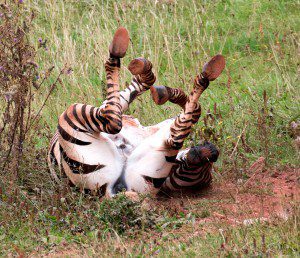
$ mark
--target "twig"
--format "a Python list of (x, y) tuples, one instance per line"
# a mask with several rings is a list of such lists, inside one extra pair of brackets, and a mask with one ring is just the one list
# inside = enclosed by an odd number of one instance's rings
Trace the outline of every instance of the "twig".
[(5, 168), (8, 161), (8, 157), (10, 156), (12, 149), (14, 145), (13, 142), (14, 144), (16, 133), (18, 126), (17, 127), (19, 117), (19, 113), (18, 111), (15, 115), (16, 119), (17, 119), (13, 130), (12, 139), (9, 149), (8, 153), (7, 153), (4, 164), (3, 165), (2, 170), (3, 172)]
[(26, 135), (27, 133), (34, 123), (39, 115), (40, 115), (40, 113), (44, 107), (51, 94), (60, 78), (60, 77), (63, 73), (64, 69), (64, 67), (60, 72), (55, 81), (51, 86), (51, 87), (42, 105), (37, 113), (28, 127), (25, 132)]
[(246, 123), (241, 133), (238, 138), (237, 143), (236, 143), (234, 148), (230, 156), (230, 159), (232, 159), (233, 155), (234, 154), (236, 150), (240, 140), (242, 136), (245, 131), (246, 127), (247, 127), (248, 123)]

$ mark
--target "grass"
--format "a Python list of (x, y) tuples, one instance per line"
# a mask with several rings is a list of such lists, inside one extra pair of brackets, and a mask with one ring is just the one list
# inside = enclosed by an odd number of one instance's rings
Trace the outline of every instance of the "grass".
[[(28, 254), (45, 254), (53, 252), (69, 257), (76, 255), (97, 256), (100, 252), (103, 256), (107, 255), (137, 257), (156, 255), (163, 257), (179, 257), (186, 256), (190, 257), (209, 256), (277, 256), (284, 255), (295, 256), (299, 255), (299, 207), (287, 221), (275, 220), (269, 223), (257, 222), (252, 225), (235, 227), (215, 221), (204, 223), (197, 223), (197, 218), (191, 213), (184, 214), (182, 213), (172, 214), (171, 210), (161, 206), (155, 209), (146, 211), (142, 206), (141, 202), (133, 203), (122, 195), (116, 198), (102, 202), (83, 199), (82, 203), (70, 201), (79, 198), (72, 193), (73, 197), (67, 196), (64, 201), (54, 198), (57, 203), (47, 207), (37, 200), (32, 211), (32, 206), (24, 204), (17, 215), (12, 206), (6, 206), (0, 215), (11, 218), (0, 226), (1, 249), (0, 255), (15, 254), (21, 255)], [(201, 215), (210, 216), (204, 209)], [(13, 205), (23, 205), (18, 203)], [(2, 221), (5, 217), (0, 217)]]
[[(18, 6), (26, 11), (33, 10), (36, 14), (30, 41), (38, 49), (39, 39), (47, 40), (45, 48), (40, 48), (37, 57), (41, 78), (49, 67), (55, 65), (52, 81), (64, 65), (73, 69), (72, 73), (65, 76), (50, 97), (42, 111), (42, 116), (28, 136), (18, 184), (21, 190), (13, 197), (6, 195), (1, 181), (0, 224), (0, 255), (46, 253), (52, 250), (71, 249), (79, 255), (96, 256), (100, 253), (104, 255), (151, 256), (264, 256), (299, 255), (299, 213), (295, 213), (288, 221), (276, 221), (269, 224), (256, 224), (248, 227), (241, 225), (234, 227), (223, 223), (212, 223), (205, 227), (196, 221), (212, 216), (211, 209), (205, 207), (212, 204), (199, 200), (197, 213), (176, 211), (162, 207), (149, 211), (144, 210), (141, 203), (134, 204), (122, 197), (105, 202), (75, 193), (65, 192), (56, 188), (48, 175), (45, 159), (48, 143), (56, 128), (59, 115), (72, 103), (79, 102), (100, 106), (105, 95), (104, 63), (108, 55), (108, 46), (114, 32), (119, 25), (126, 27), (130, 32), (131, 42), (127, 55), (122, 61), (121, 82), (124, 87), (131, 78), (126, 66), (135, 57), (143, 56), (152, 61), (157, 78), (157, 84), (183, 88), (187, 93), (191, 89), (193, 79), (207, 60), (215, 54), (222, 53), (226, 58), (226, 69), (221, 77), (212, 83), (201, 99), (203, 119), (198, 123), (186, 144), (194, 144), (204, 137), (212, 140), (221, 149), (221, 155), (216, 167), (215, 181), (224, 181), (229, 177), (246, 178), (249, 165), (259, 157), (264, 156), (269, 167), (300, 167), (299, 155), (290, 136), (290, 122), (300, 120), (299, 56), (300, 42), (300, 1), (237, 0), (209, 1), (202, 0), (114, 1), (52, 1), (26, 0)], [(145, 125), (154, 124), (179, 113), (180, 109), (173, 105), (155, 106), (148, 92), (132, 104), (128, 112), (136, 117)], [(51, 87), (47, 84), (35, 95), (34, 112), (38, 111)]]
[[(49, 1), (28, 1), (27, 6), (38, 14), (34, 27), (35, 33), (32, 40), (37, 46), (38, 38), (47, 39), (47, 50), (40, 54), (39, 61), (41, 69), (55, 65), (58, 71), (65, 63), (72, 67), (74, 73), (62, 80), (64, 85), (56, 89), (43, 112), (43, 122), (53, 132), (56, 127), (58, 117), (66, 107), (75, 102), (79, 102), (100, 105), (103, 100), (105, 85), (104, 63), (108, 54), (108, 45), (116, 28), (121, 25), (129, 30), (132, 43), (127, 54), (122, 63), (121, 81), (124, 86), (131, 78), (126, 66), (134, 57), (143, 56), (152, 60), (158, 79), (156, 83), (183, 88), (187, 93), (191, 88), (193, 79), (207, 60), (216, 53), (222, 53), (226, 58), (227, 65), (224, 74), (212, 84), (201, 100), (203, 113), (213, 110), (215, 102), (223, 118), (215, 121), (216, 138), (223, 154), (219, 162), (219, 167), (224, 168), (224, 162), (228, 162), (228, 156), (233, 154), (230, 163), (245, 161), (249, 163), (261, 156), (266, 156), (272, 165), (300, 164), (292, 145), (292, 141), (287, 132), (291, 121), (299, 119), (300, 111), (299, 104), (299, 72), (298, 54), (300, 21), (296, 11), (299, 6), (298, 1), (213, 1), (182, 1), (141, 1), (137, 2), (127, 1), (71, 1), (56, 3)], [(158, 107), (151, 100), (149, 94), (145, 94), (131, 106), (129, 113), (135, 116), (145, 125), (153, 124), (178, 114), (179, 109), (173, 105)], [(251, 151), (232, 152), (242, 132)], [(200, 121), (191, 139), (195, 142), (200, 138), (204, 123)], [(267, 94), (266, 111), (262, 111), (264, 90)], [(39, 144), (43, 149), (48, 139), (41, 138)], [(264, 148), (266, 137), (269, 142), (268, 147)], [(268, 136), (262, 129), (267, 126)], [(43, 101), (43, 97), (39, 95), (38, 100)], [(147, 116), (149, 109), (153, 115)]]

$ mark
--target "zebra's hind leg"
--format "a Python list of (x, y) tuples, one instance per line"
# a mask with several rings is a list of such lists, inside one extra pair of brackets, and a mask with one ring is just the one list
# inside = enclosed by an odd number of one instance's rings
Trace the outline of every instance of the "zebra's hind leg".
[(212, 163), (216, 162), (220, 153), (212, 143), (206, 142), (204, 144), (192, 147), (189, 149), (183, 150), (178, 153), (176, 160), (177, 160), (177, 164), (172, 167), (170, 174), (164, 183), (162, 190), (167, 192), (171, 191), (186, 190), (200, 190), (201, 188), (209, 186), (212, 180), (211, 169), (212, 171)]
[(127, 29), (120, 27), (116, 32), (112, 41), (109, 48), (110, 56), (108, 60), (106, 61), (105, 66), (107, 85), (107, 97), (105, 102), (101, 109), (101, 118), (106, 125), (103, 131), (105, 132), (114, 134), (119, 132), (122, 127), (122, 107), (120, 102), (120, 98), (119, 73), (121, 63), (120, 59), (125, 56), (126, 52), (129, 42), (129, 35)]
[(217, 55), (211, 59), (208, 63), (204, 65), (202, 73), (195, 78), (194, 83), (194, 87), (187, 100), (183, 111), (174, 121), (170, 128), (170, 137), (166, 140), (166, 144), (170, 149), (178, 150), (182, 148), (184, 141), (191, 131), (192, 126), (197, 122), (201, 114), (201, 107), (198, 101), (200, 97), (209, 84), (209, 82), (214, 80), (220, 75), (223, 70), (225, 66), (225, 60), (223, 56)]
[[(121, 58), (125, 56), (129, 41), (128, 31), (124, 28), (120, 27), (116, 32), (109, 48), (110, 55), (105, 64), (106, 77), (107, 81), (107, 97), (100, 108), (89, 105), (81, 104), (73, 104), (59, 117), (59, 130), (60, 134), (66, 136), (63, 138), (74, 141), (80, 144), (82, 144), (78, 139), (74, 139), (74, 135), (78, 135), (78, 133), (87, 134), (81, 136), (85, 138), (91, 133), (104, 132), (110, 134), (118, 134), (122, 128), (122, 108), (120, 98), (119, 73), (121, 61)], [(85, 144), (91, 144), (86, 142)]]

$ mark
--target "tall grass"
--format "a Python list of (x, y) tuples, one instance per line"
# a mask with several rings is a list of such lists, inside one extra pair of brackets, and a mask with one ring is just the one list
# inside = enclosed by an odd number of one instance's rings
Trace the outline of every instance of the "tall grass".
[[(39, 61), (41, 68), (55, 65), (57, 70), (66, 63), (73, 68), (72, 74), (64, 80), (64, 87), (56, 90), (43, 112), (43, 122), (54, 131), (57, 123), (57, 118), (68, 105), (78, 102), (100, 105), (103, 100), (105, 85), (104, 63), (108, 54), (108, 45), (116, 28), (121, 25), (129, 30), (132, 43), (124, 60), (121, 72), (121, 82), (124, 88), (131, 76), (126, 67), (132, 58), (143, 56), (152, 60), (158, 78), (156, 83), (181, 88), (188, 92), (192, 86), (192, 80), (207, 60), (213, 55), (221, 52), (226, 58), (227, 64), (225, 72), (216, 82), (212, 83), (201, 99), (203, 114), (213, 109), (215, 102), (223, 117), (214, 127), (219, 131), (217, 144), (223, 153), (218, 166), (223, 167), (225, 161), (231, 164), (239, 152), (248, 163), (262, 156), (268, 155), (271, 164), (299, 164), (299, 160), (287, 132), (291, 121), (299, 119), (300, 110), (299, 105), (299, 33), (300, 27), (299, 16), (296, 11), (299, 7), (299, 1), (197, 1), (193, 0), (169, 1), (32, 1), (27, 2), (28, 7), (36, 11), (38, 17), (34, 27), (36, 32), (32, 41), (38, 44), (38, 37), (47, 41), (47, 48), (40, 57)], [(159, 122), (180, 112), (178, 108), (170, 104), (160, 107), (156, 106), (151, 100), (149, 94), (145, 94), (131, 106), (129, 113), (140, 119), (143, 124), (147, 125)], [(205, 125), (200, 121), (195, 129), (194, 142), (199, 140), (198, 131)], [(239, 139), (242, 133), (251, 151), (245, 151)], [(267, 97), (267, 111), (261, 111), (264, 104), (263, 94), (265, 90)], [(265, 115), (264, 123), (267, 128), (263, 133), (259, 115)], [(262, 140), (267, 136), (269, 140), (267, 153)], [(47, 140), (42, 138), (41, 148), (44, 148)], [(150, 109), (153, 116), (148, 116)], [(238, 152), (233, 152), (236, 145)]]

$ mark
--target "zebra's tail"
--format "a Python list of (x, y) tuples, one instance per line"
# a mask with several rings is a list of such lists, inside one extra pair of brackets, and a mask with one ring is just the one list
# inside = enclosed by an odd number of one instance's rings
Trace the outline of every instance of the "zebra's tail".
[(48, 165), (50, 172), (51, 176), (56, 183), (61, 184), (61, 181), (55, 170), (55, 166), (57, 166), (58, 165), (60, 169), (59, 161), (60, 163), (60, 159), (59, 155), (54, 155), (56, 154), (55, 151), (58, 145), (59, 145), (58, 138), (58, 132), (56, 132), (50, 142), (50, 146), (47, 159)]

